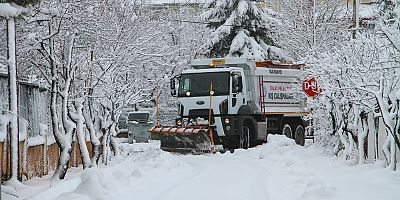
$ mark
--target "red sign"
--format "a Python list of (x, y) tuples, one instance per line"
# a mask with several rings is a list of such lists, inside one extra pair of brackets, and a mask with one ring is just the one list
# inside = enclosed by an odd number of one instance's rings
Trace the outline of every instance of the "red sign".
[(311, 76), (307, 76), (302, 82), (302, 89), (305, 94), (310, 97), (313, 97), (318, 95), (319, 94), (319, 90), (317, 82), (315, 78), (316, 77)]

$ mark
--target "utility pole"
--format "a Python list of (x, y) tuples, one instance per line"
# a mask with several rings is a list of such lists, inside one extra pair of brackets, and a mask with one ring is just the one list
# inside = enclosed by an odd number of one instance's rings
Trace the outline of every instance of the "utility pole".
[(354, 24), (352, 38), (354, 39), (356, 38), (356, 34), (359, 30), (359, 0), (353, 0), (353, 20)]
[(317, 19), (316, 6), (316, 0), (313, 0), (313, 46), (315, 45), (316, 41), (316, 23)]
[(11, 121), (10, 127), (11, 131), (10, 136), (11, 168), (11, 180), (17, 180), (18, 174), (18, 139), (18, 101), (17, 86), (18, 88), (17, 80), (16, 57), (16, 51), (15, 44), (16, 46), (15, 29), (15, 18), (10, 16), (7, 20), (7, 50), (8, 48), (7, 54), (8, 64), (9, 86), (9, 107), (11, 115)]
[(9, 106), (11, 122), (10, 127), (10, 154), (11, 160), (10, 164), (11, 170), (11, 181), (17, 181), (22, 177), (19, 177), (19, 139), (18, 122), (19, 118), (18, 113), (18, 88), (16, 54), (16, 19), (27, 12), (27, 9), (13, 6), (8, 3), (2, 3), (10, 12), (12, 14), (0, 15), (0, 19), (5, 19), (7, 24), (6, 26), (7, 44), (7, 61), (9, 81), (8, 83), (9, 85)]

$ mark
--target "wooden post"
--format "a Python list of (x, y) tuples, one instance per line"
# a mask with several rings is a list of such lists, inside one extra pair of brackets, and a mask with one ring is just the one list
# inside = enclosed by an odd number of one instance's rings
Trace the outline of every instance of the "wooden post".
[(211, 124), (212, 126), (211, 122), (212, 112), (212, 104), (213, 88), (212, 82), (211, 80), (210, 87), (210, 103), (209, 116), (208, 121), (209, 129), (209, 133), (211, 144), (211, 151), (214, 151), (214, 143), (213, 138)]
[(353, 34), (352, 36), (354, 40), (356, 37), (356, 33), (358, 32), (359, 28), (359, 14), (358, 10), (359, 6), (359, 0), (353, 0), (353, 17), (354, 25), (353, 30)]
[(159, 123), (158, 125), (158, 95), (156, 95), (156, 100), (155, 98), (156, 106), (156, 114), (155, 112), (156, 116), (156, 118), (155, 121), (156, 119), (155, 127), (158, 127)]

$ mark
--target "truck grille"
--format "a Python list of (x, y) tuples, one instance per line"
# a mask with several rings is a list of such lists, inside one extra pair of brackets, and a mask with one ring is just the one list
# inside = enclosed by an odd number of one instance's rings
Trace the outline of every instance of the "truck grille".
[[(192, 117), (197, 117), (208, 118), (209, 114), (209, 109), (192, 109), (194, 110), (189, 110), (189, 117), (194, 118)], [(212, 113), (212, 115), (214, 115), (213, 110), (211, 111)]]

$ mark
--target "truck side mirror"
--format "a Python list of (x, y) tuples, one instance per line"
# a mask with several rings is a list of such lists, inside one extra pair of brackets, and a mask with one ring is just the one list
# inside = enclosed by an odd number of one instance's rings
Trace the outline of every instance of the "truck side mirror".
[(175, 78), (171, 78), (170, 81), (170, 88), (171, 90), (175, 90)]
[(233, 77), (232, 75), (232, 93), (234, 93), (234, 94), (238, 92), (238, 86), (237, 88), (238, 84), (238, 78), (235, 74)]
[(177, 94), (177, 92), (175, 86), (175, 78), (171, 78), (173, 79), (170, 79), (170, 84), (171, 94), (172, 96), (176, 96)]
[(238, 93), (243, 91), (242, 77), (240, 76), (234, 75), (232, 78), (232, 93)]
[(238, 79), (238, 88), (237, 92), (243, 92), (243, 85), (242, 80), (242, 76), (239, 76)]

